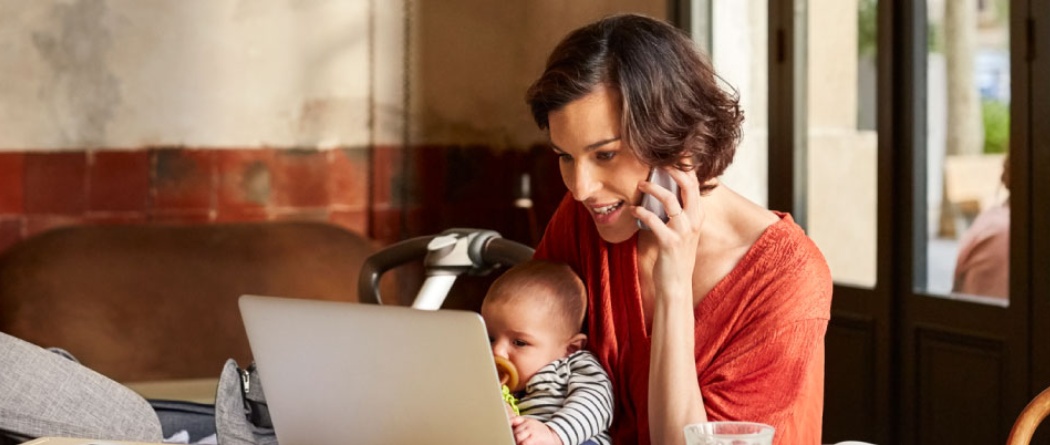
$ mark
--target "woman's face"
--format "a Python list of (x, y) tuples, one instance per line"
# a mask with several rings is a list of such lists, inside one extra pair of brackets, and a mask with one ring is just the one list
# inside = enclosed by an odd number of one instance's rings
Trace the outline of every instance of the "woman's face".
[(556, 111), (548, 114), (550, 140), (554, 150), (559, 156), (560, 172), (566, 186), (575, 199), (588, 208), (601, 238), (614, 244), (629, 239), (637, 230), (636, 220), (627, 207), (639, 203), (642, 196), (636, 184), (647, 177), (650, 167), (637, 158), (621, 138), (621, 115), (619, 94), (606, 86), (599, 86), (594, 91)]

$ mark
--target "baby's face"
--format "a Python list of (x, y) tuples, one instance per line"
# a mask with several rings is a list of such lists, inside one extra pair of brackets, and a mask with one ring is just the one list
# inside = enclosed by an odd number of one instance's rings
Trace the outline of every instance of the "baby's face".
[(563, 318), (551, 316), (548, 306), (524, 302), (528, 299), (514, 299), (485, 303), (482, 308), (482, 312), (494, 354), (506, 358), (514, 364), (519, 374), (519, 383), (516, 388), (509, 388), (514, 392), (521, 391), (525, 385), (543, 366), (568, 355), (571, 336), (561, 324)]

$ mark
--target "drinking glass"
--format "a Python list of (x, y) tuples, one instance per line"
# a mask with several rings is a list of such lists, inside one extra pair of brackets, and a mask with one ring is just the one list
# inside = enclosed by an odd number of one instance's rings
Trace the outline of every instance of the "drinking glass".
[(687, 445), (772, 445), (774, 430), (773, 426), (752, 422), (724, 421), (716, 421), (688, 425), (684, 428), (684, 432)]

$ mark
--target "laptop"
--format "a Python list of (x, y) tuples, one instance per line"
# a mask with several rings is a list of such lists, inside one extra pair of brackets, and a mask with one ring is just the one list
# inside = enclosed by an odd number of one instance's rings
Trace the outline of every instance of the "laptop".
[(457, 444), (514, 445), (487, 336), (481, 317), (473, 312), (448, 310), (428, 311), (405, 307), (246, 295), (240, 298), (239, 306), (277, 436), (281, 445), (324, 444)]

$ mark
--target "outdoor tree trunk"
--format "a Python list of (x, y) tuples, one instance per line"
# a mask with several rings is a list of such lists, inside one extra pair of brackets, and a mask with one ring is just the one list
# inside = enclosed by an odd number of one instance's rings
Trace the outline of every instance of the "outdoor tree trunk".
[[(946, 128), (947, 138), (946, 155), (979, 154), (982, 148), (983, 128), (980, 101), (975, 81), (974, 70), (977, 24), (977, 5), (975, 0), (953, 0), (945, 2), (944, 34), (947, 86), (947, 117)], [(939, 235), (943, 237), (956, 237), (955, 217), (956, 210), (949, 201), (947, 192), (948, 184), (944, 183), (943, 187)]]

